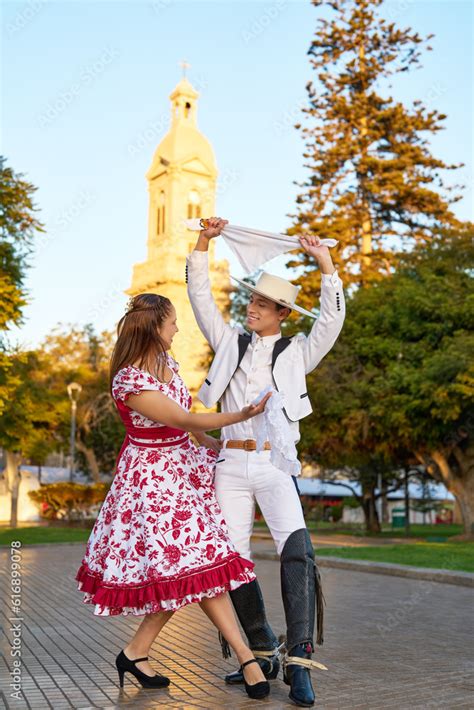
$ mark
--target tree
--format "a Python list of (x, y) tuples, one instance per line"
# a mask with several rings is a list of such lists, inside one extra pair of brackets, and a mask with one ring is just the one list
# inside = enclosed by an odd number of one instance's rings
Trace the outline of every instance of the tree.
[(47, 336), (41, 346), (42, 357), (47, 361), (51, 376), (50, 387), (56, 398), (60, 423), (58, 433), (63, 448), (68, 449), (70, 425), (70, 405), (66, 393), (67, 384), (73, 381), (77, 382), (83, 387), (78, 401), (76, 446), (84, 468), (91, 474), (94, 481), (99, 482), (101, 472), (113, 470), (116, 459), (124, 434), (122, 425), (109, 392), (108, 377), (108, 368), (112, 345), (112, 335), (107, 332), (97, 335), (91, 325), (80, 328), (76, 326), (65, 326), (60, 324), (51, 334)]
[[(0, 444), (6, 451), (7, 464), (5, 474), (7, 487), (11, 494), (11, 525), (17, 525), (17, 505), (19, 485), (20, 441), (16, 435), (18, 431), (14, 422), (28, 430), (33, 423), (26, 418), (32, 413), (31, 407), (32, 401), (24, 389), (23, 376), (30, 363), (31, 358), (27, 355), (23, 356), (11, 352), (7, 336), (8, 330), (14, 325), (19, 325), (22, 321), (22, 312), (27, 300), (24, 283), (28, 260), (36, 232), (44, 232), (43, 225), (35, 216), (36, 208), (33, 202), (33, 195), (37, 188), (7, 166), (5, 158), (0, 155), (0, 418)], [(22, 414), (24, 419), (20, 421)]]
[[(361, 359), (354, 337), (344, 329), (334, 347), (318, 368), (307, 376), (308, 391), (315, 408), (315, 414), (300, 421), (301, 437), (299, 448), (303, 462), (321, 467), (324, 479), (350, 490), (363, 510), (366, 532), (379, 532), (381, 528), (377, 507), (377, 500), (388, 493), (400, 489), (405, 479), (401, 467), (416, 463), (416, 457), (374, 426), (371, 409), (380, 394), (374, 386), (374, 380), (377, 370)], [(356, 307), (349, 301), (347, 319), (353, 320)], [(360, 491), (354, 483), (360, 484)]]
[(6, 453), (6, 468), (4, 473), (11, 498), (11, 514), (10, 525), (14, 528), (17, 524), (17, 514), (19, 487), (21, 479), (19, 470), (22, 459), (32, 456), (40, 456), (42, 460), (54, 448), (55, 442), (54, 435), (59, 422), (54, 395), (48, 386), (48, 375), (44, 362), (35, 351), (10, 353), (9, 358), (9, 378), (14, 384), (11, 395), (3, 408), (1, 421), (0, 442)]
[[(308, 53), (317, 79), (307, 84), (309, 104), (303, 111), (306, 121), (296, 125), (305, 140), (305, 166), (311, 172), (307, 180), (296, 184), (304, 190), (297, 197), (298, 212), (289, 216), (295, 218), (289, 234), (305, 232), (338, 238), (341, 247), (335, 257), (338, 266), (344, 265), (347, 281), (362, 285), (378, 280), (390, 273), (397, 260), (401, 243), (405, 247), (428, 242), (434, 230), (459, 224), (449, 206), (460, 198), (455, 187), (445, 187), (440, 176), (441, 171), (454, 169), (461, 166), (447, 164), (431, 155), (428, 138), (442, 129), (446, 116), (416, 100), (411, 108), (389, 96), (381, 96), (381, 84), (388, 85), (390, 76), (406, 72), (419, 64), (421, 48), (432, 36), (423, 39), (410, 29), (400, 29), (377, 15), (383, 0), (312, 0), (314, 7), (328, 6), (337, 14), (332, 20), (320, 19)], [(307, 304), (312, 302), (319, 281), (307, 256), (303, 252), (288, 264), (310, 266), (309, 272), (301, 281)]]
[(44, 231), (42, 223), (35, 216), (36, 208), (33, 202), (33, 196), (37, 188), (23, 179), (23, 175), (14, 173), (12, 169), (6, 166), (6, 159), (0, 155), (0, 333), (0, 416), (7, 400), (12, 394), (18, 381), (12, 371), (13, 363), (9, 357), (7, 333), (12, 326), (21, 324), (23, 307), (28, 303), (24, 283), (28, 260), (33, 244), (35, 233)]
[(345, 465), (357, 468), (361, 461), (381, 460), (399, 467), (422, 463), (435, 479), (443, 482), (459, 502), (466, 535), (472, 534), (474, 519), (474, 411), (473, 406), (474, 384), (474, 298), (473, 275), (474, 253), (472, 225), (466, 225), (461, 231), (437, 234), (431, 243), (401, 257), (395, 274), (367, 289), (360, 289), (349, 299), (345, 326), (335, 348), (310, 378), (308, 391), (318, 406), (317, 422), (302, 426), (302, 443), (307, 456), (324, 466)]

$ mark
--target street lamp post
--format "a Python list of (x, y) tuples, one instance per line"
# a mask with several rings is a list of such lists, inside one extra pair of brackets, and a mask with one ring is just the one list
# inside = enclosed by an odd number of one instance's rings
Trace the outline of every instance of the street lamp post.
[(70, 474), (69, 479), (71, 483), (73, 481), (74, 469), (75, 445), (76, 423), (77, 402), (80, 393), (82, 389), (81, 385), (75, 382), (73, 382), (67, 385), (67, 390), (71, 403), (71, 420), (70, 443)]

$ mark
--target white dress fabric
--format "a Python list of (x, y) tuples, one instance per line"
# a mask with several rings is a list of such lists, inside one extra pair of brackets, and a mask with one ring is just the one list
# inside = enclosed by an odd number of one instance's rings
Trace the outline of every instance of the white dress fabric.
[[(183, 431), (171, 438), (151, 439), (139, 439), (139, 433), (126, 440), (118, 460), (114, 479), (90, 535), (81, 565), (77, 573), (78, 589), (84, 593), (83, 602), (94, 605), (94, 613), (101, 616), (155, 613), (164, 610), (176, 610), (188, 604), (229, 591), (255, 579), (252, 562), (241, 557), (231, 542), (223, 516), (215, 496), (214, 482), (216, 453), (204, 447), (197, 447)], [(168, 355), (168, 364), (173, 374), (169, 383), (163, 383), (147, 372), (132, 366), (122, 368), (114, 378), (112, 392), (117, 403), (125, 403), (129, 396), (150, 390), (159, 391), (188, 411), (191, 405), (191, 396), (179, 374), (177, 363)], [(164, 426), (122, 405), (118, 412), (129, 421), (136, 433), (145, 428)], [(152, 445), (164, 442), (171, 444), (160, 448)], [(169, 436), (167, 427), (162, 434)]]

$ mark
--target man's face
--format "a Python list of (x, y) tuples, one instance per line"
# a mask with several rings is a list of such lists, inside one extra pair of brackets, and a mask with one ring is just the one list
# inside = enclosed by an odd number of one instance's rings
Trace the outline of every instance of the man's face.
[(251, 293), (247, 309), (247, 325), (248, 329), (257, 333), (271, 334), (278, 333), (281, 327), (281, 323), (289, 313), (289, 309), (278, 309), (275, 302), (256, 293)]

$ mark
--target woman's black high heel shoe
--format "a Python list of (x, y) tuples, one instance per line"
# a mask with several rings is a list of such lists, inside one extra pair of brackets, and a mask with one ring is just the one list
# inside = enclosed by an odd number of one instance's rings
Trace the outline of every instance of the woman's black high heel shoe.
[[(250, 685), (246, 682), (244, 676), (244, 681), (245, 689), (249, 697), (253, 699), (263, 699), (269, 695), (270, 691), (270, 684), (266, 681), (262, 681), (255, 684)], [(252, 663), (258, 663), (257, 659), (255, 658), (245, 662), (241, 665), (239, 671), (243, 673), (243, 669), (247, 666)]]
[(148, 660), (148, 657), (142, 657), (132, 660), (128, 659), (122, 649), (116, 658), (116, 667), (119, 675), (120, 687), (123, 688), (124, 684), (124, 676), (125, 672), (128, 672), (135, 676), (140, 683), (145, 688), (161, 688), (169, 686), (170, 682), (170, 679), (164, 676), (157, 674), (154, 676), (149, 676), (135, 667), (135, 664), (141, 661)]

